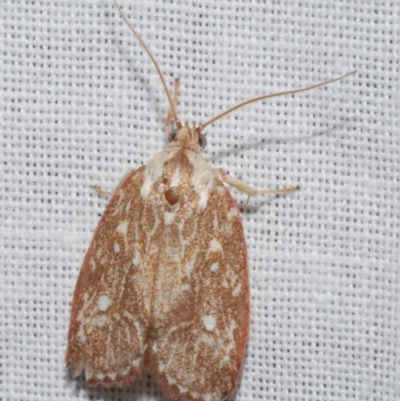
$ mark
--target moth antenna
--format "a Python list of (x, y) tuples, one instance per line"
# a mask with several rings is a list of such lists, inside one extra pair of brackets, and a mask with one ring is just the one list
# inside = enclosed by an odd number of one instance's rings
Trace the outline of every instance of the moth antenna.
[(162, 83), (163, 87), (168, 99), (170, 105), (171, 111), (175, 120), (177, 128), (181, 128), (182, 124), (178, 118), (171, 96), (165, 81), (165, 79), (159, 66), (156, 60), (150, 50), (146, 45), (139, 34), (136, 31), (123, 12), (116, 0), (114, 0), (115, 5), (119, 11), (120, 15), (124, 21), (140, 43), (143, 48), (151, 60), (156, 69)]
[(232, 107), (212, 118), (206, 122), (202, 124), (197, 127), (196, 132), (199, 133), (204, 130), (207, 126), (212, 124), (218, 120), (235, 111), (243, 107), (253, 103), (265, 100), (271, 98), (303, 92), (307, 91), (339, 81), (351, 75), (355, 75), (356, 71), (351, 72), (339, 77), (310, 86), (303, 88), (287, 91), (265, 95), (254, 98), (249, 99), (238, 104)]

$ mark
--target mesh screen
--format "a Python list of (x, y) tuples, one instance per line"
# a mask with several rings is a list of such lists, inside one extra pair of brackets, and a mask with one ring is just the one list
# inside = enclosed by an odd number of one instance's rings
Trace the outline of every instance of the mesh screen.
[[(303, 87), (357, 69), (357, 75), (324, 88), (247, 107), (207, 128), (208, 146), (204, 155), (214, 167), (220, 167), (254, 186), (268, 188), (300, 185), (301, 191), (289, 196), (258, 197), (247, 204), (245, 195), (232, 191), (241, 207), (248, 244), (252, 303), (250, 336), (245, 363), (236, 399), (295, 401), (399, 400), (399, 228), (400, 165), (399, 160), (399, 2), (382, 1), (248, 1), (244, 0), (152, 1), (121, 1), (121, 6), (155, 55), (171, 87), (174, 76), (181, 79), (179, 114), (182, 120), (202, 122), (239, 101), (266, 93)], [(0, 400), (161, 400), (152, 380), (147, 377), (128, 390), (88, 388), (82, 378), (72, 380), (64, 365), (71, 299), (80, 265), (107, 200), (94, 194), (91, 184), (112, 190), (127, 171), (146, 162), (165, 146), (164, 120), (168, 106), (161, 85), (150, 61), (118, 15), (112, 1), (1, 1), (1, 141), (0, 229), (1, 241)]]

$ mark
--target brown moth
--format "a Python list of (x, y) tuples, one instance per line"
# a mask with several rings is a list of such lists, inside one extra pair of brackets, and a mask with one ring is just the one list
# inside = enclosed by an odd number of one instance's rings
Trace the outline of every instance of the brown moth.
[(199, 401), (216, 401), (234, 394), (243, 364), (249, 328), (249, 284), (246, 243), (239, 211), (226, 183), (251, 196), (268, 193), (287, 193), (295, 191), (298, 187), (276, 190), (258, 190), (218, 169), (212, 169), (201, 154), (206, 142), (202, 132), (206, 127), (222, 117), (248, 104), (277, 96), (302, 92), (342, 79), (348, 75), (306, 88), (251, 99), (231, 108), (199, 126), (191, 126), (181, 123), (175, 110), (179, 84), (176, 80), (174, 97), (169, 92), (163, 76), (152, 54), (126, 18), (116, 2), (119, 12), (152, 61), (159, 75), (170, 105), (166, 127), (172, 120), (177, 128), (169, 131), (169, 143), (165, 150), (156, 155), (145, 165), (133, 170), (125, 176), (114, 192), (95, 232), (81, 269), (73, 297), (66, 364), (73, 367), (74, 377), (84, 372), (89, 385), (101, 384), (106, 387), (129, 385), (145, 374), (151, 373), (165, 395), (176, 400)]

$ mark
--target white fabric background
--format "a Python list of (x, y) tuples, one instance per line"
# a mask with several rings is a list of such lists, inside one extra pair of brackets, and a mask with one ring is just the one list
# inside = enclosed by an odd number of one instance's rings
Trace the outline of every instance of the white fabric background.
[[(290, 196), (256, 198), (244, 207), (245, 197), (234, 192), (240, 204), (248, 243), (252, 298), (250, 341), (236, 400), (356, 401), (400, 399), (399, 294), (400, 203), (399, 112), (399, 1), (248, 1), (244, 0), (146, 1), (121, 0), (122, 7), (155, 55), (171, 87), (175, 76), (182, 78), (179, 111), (182, 120), (202, 122), (240, 100), (266, 93), (306, 86), (357, 69), (357, 75), (342, 82), (304, 94), (277, 99), (243, 109), (206, 130), (209, 145), (204, 154), (211, 164), (260, 187), (301, 185), (301, 191)], [(1, 1), (1, 162), (0, 211), (1, 249), (0, 400), (162, 400), (147, 377), (130, 390), (87, 388), (82, 378), (71, 380), (64, 363), (71, 297), (80, 266), (98, 220), (108, 201), (90, 190), (91, 183), (112, 190), (127, 170), (144, 163), (165, 145), (163, 126), (167, 103), (154, 68), (117, 13), (112, 1)]]

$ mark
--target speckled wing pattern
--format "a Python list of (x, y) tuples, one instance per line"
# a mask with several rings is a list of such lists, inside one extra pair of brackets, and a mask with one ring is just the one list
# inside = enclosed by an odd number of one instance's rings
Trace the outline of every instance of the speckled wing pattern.
[(74, 376), (79, 375), (84, 369), (87, 382), (91, 385), (101, 383), (106, 386), (128, 384), (141, 375), (141, 367), (146, 346), (146, 331), (149, 326), (150, 316), (151, 290), (155, 267), (150, 260), (141, 260), (149, 244), (140, 223), (148, 213), (151, 220), (151, 213), (135, 188), (143, 177), (143, 168), (129, 173), (117, 189), (99, 223), (84, 260), (76, 286), (72, 306), (70, 328), (68, 338), (67, 365), (74, 365)]
[(244, 357), (249, 325), (249, 290), (246, 247), (240, 215), (232, 196), (201, 156), (186, 149), (174, 149), (157, 154), (148, 165), (130, 173), (118, 187), (100, 222), (84, 261), (74, 296), (67, 354), (67, 365), (73, 364), (75, 375), (84, 370), (89, 385), (100, 383), (106, 386), (128, 384), (144, 373), (152, 373), (165, 394), (175, 399), (213, 401), (234, 393)]

